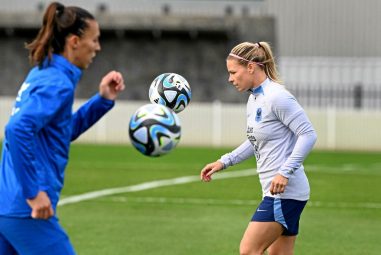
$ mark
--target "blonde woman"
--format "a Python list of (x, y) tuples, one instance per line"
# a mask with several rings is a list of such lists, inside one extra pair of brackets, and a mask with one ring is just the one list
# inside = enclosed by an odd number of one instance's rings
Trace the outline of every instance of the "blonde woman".
[(260, 255), (267, 251), (269, 255), (293, 254), (296, 237), (298, 233), (300, 216), (309, 198), (310, 192), (309, 183), (304, 171), (303, 162), (312, 149), (317, 137), (313, 127), (305, 112), (294, 97), (280, 83), (272, 51), (269, 44), (265, 42), (250, 43), (244, 42), (234, 47), (229, 54), (226, 61), (229, 81), (239, 92), (246, 92), (250, 93), (247, 105), (247, 140), (231, 152), (224, 155), (218, 160), (205, 166), (201, 172), (201, 179), (206, 182), (211, 181), (214, 173), (239, 163), (253, 156), (256, 156), (257, 170), (262, 188), (263, 198), (246, 229), (240, 244), (240, 254)]

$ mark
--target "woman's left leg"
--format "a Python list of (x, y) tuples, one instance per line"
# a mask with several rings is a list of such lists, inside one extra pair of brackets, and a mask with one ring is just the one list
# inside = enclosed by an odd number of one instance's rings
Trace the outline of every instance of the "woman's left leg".
[(268, 251), (268, 255), (293, 255), (295, 242), (296, 238), (296, 234), (295, 236), (290, 236), (282, 235), (274, 242), (273, 242), (267, 250)]
[(259, 222), (253, 221), (249, 223), (249, 224), (244, 234), (240, 244), (240, 255), (262, 255), (267, 248), (275, 241), (280, 237), (283, 231), (283, 226), (276, 222)]

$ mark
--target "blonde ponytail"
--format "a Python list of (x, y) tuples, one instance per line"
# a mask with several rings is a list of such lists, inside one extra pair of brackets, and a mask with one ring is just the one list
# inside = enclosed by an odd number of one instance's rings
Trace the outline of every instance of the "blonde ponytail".
[(264, 71), (270, 80), (278, 83), (282, 83), (277, 70), (273, 54), (269, 43), (265, 42), (252, 43), (248, 42), (244, 42), (237, 45), (231, 50), (231, 54), (228, 58), (234, 55), (240, 57), (238, 60), (241, 65), (246, 65), (250, 62), (255, 62), (259, 64), (259, 65)]

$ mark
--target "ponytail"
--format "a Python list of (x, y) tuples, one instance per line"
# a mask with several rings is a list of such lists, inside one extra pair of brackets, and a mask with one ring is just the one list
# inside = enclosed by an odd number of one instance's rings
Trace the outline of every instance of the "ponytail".
[(282, 83), (277, 70), (273, 54), (269, 43), (265, 42), (252, 43), (248, 42), (243, 42), (234, 47), (231, 51), (231, 53), (228, 58), (235, 56), (239, 57), (238, 62), (243, 65), (247, 65), (249, 62), (253, 62), (258, 63), (258, 66), (263, 69), (269, 79), (273, 81), (278, 83)]
[(88, 27), (87, 20), (94, 20), (94, 16), (82, 8), (76, 7), (66, 7), (62, 4), (57, 2), (52, 2), (47, 8), (43, 17), (43, 23), (35, 39), (24, 47), (29, 50), (29, 59), (31, 64), (41, 66), (46, 56), (50, 61), (53, 53), (58, 54), (64, 52), (66, 37), (70, 34), (81, 36), (86, 28)]

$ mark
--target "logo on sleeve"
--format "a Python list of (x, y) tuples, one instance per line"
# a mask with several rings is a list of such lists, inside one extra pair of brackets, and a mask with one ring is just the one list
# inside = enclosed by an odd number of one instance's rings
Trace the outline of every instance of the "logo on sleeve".
[(16, 99), (16, 103), (14, 107), (12, 109), (11, 116), (12, 116), (19, 112), (20, 111), (20, 107), (17, 106), (18, 102), (20, 102), (23, 94), (29, 87), (30, 85), (30, 83), (26, 83), (24, 82), (18, 92)]
[(18, 94), (16, 98), (17, 103), (18, 102), (22, 100), (21, 99), (23, 92), (27, 90), (30, 85), (30, 83), (26, 83), (24, 82), (18, 92)]

